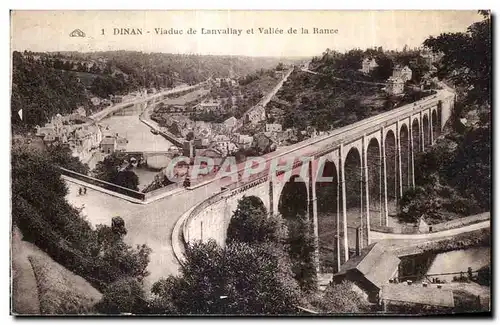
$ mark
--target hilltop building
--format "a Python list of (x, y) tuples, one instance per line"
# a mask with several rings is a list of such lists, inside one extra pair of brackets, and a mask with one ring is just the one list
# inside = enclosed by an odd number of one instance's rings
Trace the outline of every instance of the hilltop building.
[(244, 120), (246, 123), (250, 123), (251, 125), (255, 125), (262, 121), (264, 121), (266, 118), (265, 108), (263, 106), (257, 105), (246, 112), (244, 116)]
[(367, 74), (374, 70), (378, 65), (375, 59), (373, 58), (365, 58), (362, 62), (362, 68), (359, 70), (362, 72), (366, 74)]
[(386, 92), (393, 95), (397, 95), (403, 93), (404, 91), (404, 85), (405, 83), (402, 78), (398, 77), (391, 77), (393, 76), (389, 77), (386, 83), (386, 89), (385, 87)]
[(397, 77), (401, 78), (404, 82), (406, 82), (412, 79), (412, 70), (407, 66), (402, 67), (400, 66), (396, 66), (395, 68), (394, 66), (392, 77), (398, 78)]

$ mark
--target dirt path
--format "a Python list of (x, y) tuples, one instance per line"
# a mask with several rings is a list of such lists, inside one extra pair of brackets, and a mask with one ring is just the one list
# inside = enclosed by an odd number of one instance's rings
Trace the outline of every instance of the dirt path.
[(33, 315), (40, 315), (40, 307), (37, 284), (34, 272), (31, 264), (28, 258), (30, 251), (22, 240), (22, 236), (17, 228), (15, 228), (12, 233), (12, 250), (11, 254), (12, 262), (12, 272), (11, 276), (12, 284), (12, 314)]

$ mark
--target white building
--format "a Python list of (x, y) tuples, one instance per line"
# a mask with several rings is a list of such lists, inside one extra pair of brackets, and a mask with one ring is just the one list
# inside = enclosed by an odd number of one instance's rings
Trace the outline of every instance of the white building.
[(401, 78), (404, 82), (411, 80), (412, 76), (412, 70), (407, 66), (402, 67), (398, 66), (397, 66), (393, 69), (393, 73), (392, 76)]
[(224, 121), (224, 125), (229, 129), (231, 130), (237, 125), (238, 121), (233, 115), (232, 117), (231, 117)]
[(389, 77), (386, 83), (386, 87), (385, 89), (387, 93), (395, 95), (400, 94), (404, 92), (404, 84), (405, 84), (402, 78), (398, 77)]
[(250, 124), (254, 125), (262, 121), (266, 118), (265, 108), (259, 105), (258, 105), (249, 110), (245, 115), (245, 121)]
[(362, 68), (359, 70), (366, 74), (370, 73), (371, 71), (377, 67), (379, 66), (374, 58), (365, 58), (362, 62)]

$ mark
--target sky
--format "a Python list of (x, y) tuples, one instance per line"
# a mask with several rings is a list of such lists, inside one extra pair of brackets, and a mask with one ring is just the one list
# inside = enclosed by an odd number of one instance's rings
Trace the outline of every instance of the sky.
[[(85, 52), (115, 50), (129, 50), (149, 52), (211, 54), (218, 55), (272, 56), (312, 56), (321, 54), (326, 48), (342, 52), (354, 48), (364, 49), (370, 47), (381, 46), (385, 49), (401, 49), (406, 45), (411, 48), (420, 46), (429, 35), (436, 36), (444, 32), (464, 32), (468, 26), (482, 18), (475, 10), (447, 11), (416, 10), (398, 11), (257, 11), (232, 11), (222, 10), (202, 11), (198, 10), (140, 11), (113, 11), (109, 10), (89, 11), (15, 11), (11, 12), (11, 50), (43, 52), (48, 51), (80, 51)], [(202, 34), (202, 29), (232, 29), (241, 30), (241, 34), (224, 35)], [(126, 28), (136, 31), (141, 28), (143, 35), (115, 35), (116, 31)], [(160, 27), (164, 30), (174, 29), (183, 31), (183, 35), (158, 34)], [(283, 34), (262, 34), (259, 29), (281, 29)], [(85, 33), (85, 37), (70, 37), (70, 33), (77, 28)], [(313, 34), (314, 28), (331, 30), (331, 34)], [(197, 34), (186, 34), (189, 28), (196, 30)], [(296, 29), (296, 34), (288, 34), (289, 28)], [(302, 28), (307, 29), (309, 34), (302, 33)], [(253, 27), (253, 34), (246, 32)]]

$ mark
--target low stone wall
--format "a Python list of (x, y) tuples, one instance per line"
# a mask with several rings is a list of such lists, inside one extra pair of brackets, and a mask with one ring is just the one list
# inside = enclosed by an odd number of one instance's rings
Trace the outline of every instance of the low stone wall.
[(192, 210), (183, 225), (183, 235), (184, 243), (186, 244), (200, 240), (203, 241), (211, 238), (215, 240), (219, 245), (223, 245), (225, 241), (226, 226), (230, 220), (225, 220), (225, 202), (224, 195), (228, 191), (224, 191), (209, 198), (198, 205)]
[(490, 220), (490, 212), (486, 212), (479, 214), (475, 215), (461, 218), (442, 223), (431, 225), (428, 226), (432, 227), (432, 232), (437, 232), (451, 229), (458, 228), (468, 225), (484, 221)]
[(59, 168), (60, 172), (64, 175), (102, 188), (111, 191), (137, 199), (141, 200), (145, 200), (146, 196), (145, 193), (140, 192), (136, 191), (111, 183), (85, 175), (60, 167)]
[(403, 234), (407, 234), (430, 233), (439, 232), (452, 229), (459, 228), (472, 224), (477, 223), (484, 221), (490, 220), (490, 212), (486, 212), (479, 214), (475, 215), (461, 218), (442, 223), (430, 225), (428, 231), (423, 232), (419, 232), (418, 227), (416, 226), (405, 226), (399, 231), (392, 227), (381, 226), (377, 225), (371, 225), (369, 230), (382, 233)]

